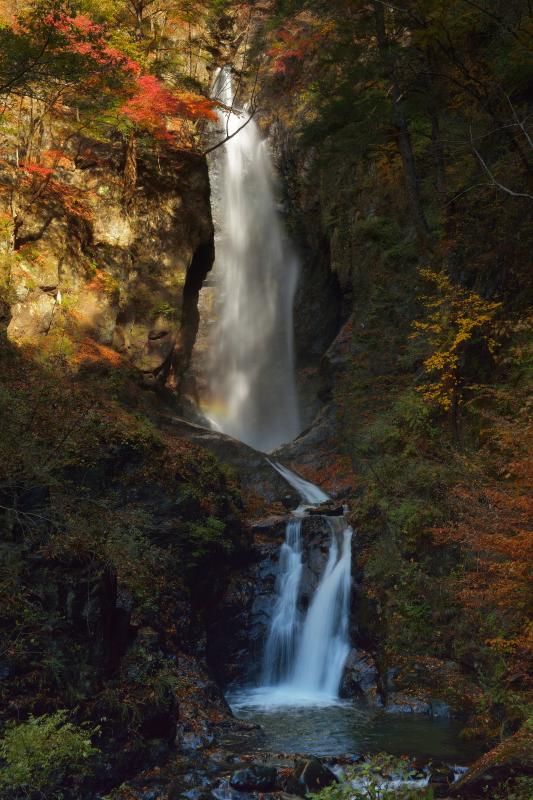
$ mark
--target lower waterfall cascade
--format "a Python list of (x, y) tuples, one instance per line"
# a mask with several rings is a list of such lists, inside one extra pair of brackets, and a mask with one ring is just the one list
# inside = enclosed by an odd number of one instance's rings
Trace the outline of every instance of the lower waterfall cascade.
[[(260, 699), (263, 705), (327, 705), (337, 702), (344, 667), (350, 648), (349, 633), (350, 588), (351, 584), (351, 544), (353, 532), (343, 516), (324, 517), (330, 536), (327, 561), (320, 577), (307, 611), (303, 614), (299, 607), (301, 577), (303, 570), (302, 523), (309, 510), (330, 499), (317, 487), (296, 475), (280, 464), (271, 464), (300, 493), (303, 503), (293, 513), (286, 526), (285, 540), (280, 549), (276, 581), (276, 593), (271, 621), (264, 651), (260, 686), (249, 694), (248, 700), (252, 705)], [(240, 704), (245, 705), (247, 701), (241, 697)]]
[[(271, 616), (263, 651), (261, 669), (256, 685), (233, 686), (226, 695), (235, 717), (260, 726), (261, 733), (255, 746), (267, 752), (309, 754), (335, 757), (340, 754), (385, 751), (403, 757), (407, 742), (418, 755), (435, 759), (454, 758), (454, 763), (461, 763), (469, 751), (475, 758), (477, 750), (460, 738), (461, 723), (442, 718), (417, 714), (387, 713), (377, 704), (340, 696), (340, 689), (351, 646), (349, 634), (352, 529), (344, 516), (328, 516), (328, 494), (278, 462), (270, 461), (271, 466), (300, 494), (301, 502), (287, 520), (284, 540), (279, 551)], [(329, 536), (327, 557), (307, 608), (302, 608), (302, 593), (306, 554), (305, 530), (306, 517), (320, 518), (324, 533)], [(231, 800), (223, 792), (217, 800)]]

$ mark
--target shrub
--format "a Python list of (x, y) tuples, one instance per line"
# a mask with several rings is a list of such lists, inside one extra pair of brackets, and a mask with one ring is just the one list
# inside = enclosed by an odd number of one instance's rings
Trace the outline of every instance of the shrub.
[(506, 784), (499, 788), (493, 799), (495, 800), (530, 800), (533, 795), (533, 778), (530, 776), (520, 776), (515, 779), (508, 780)]
[(84, 724), (80, 726), (68, 721), (68, 711), (60, 710), (53, 714), (36, 717), (31, 716), (26, 722), (20, 724), (8, 723), (4, 736), (0, 743), (0, 754), (3, 764), (0, 770), (0, 797), (13, 799), (27, 797), (37, 792), (41, 798), (60, 798), (64, 796), (62, 791), (70, 782), (82, 780), (91, 773), (91, 762), (99, 751), (92, 745), (91, 738), (98, 732), (97, 728)]

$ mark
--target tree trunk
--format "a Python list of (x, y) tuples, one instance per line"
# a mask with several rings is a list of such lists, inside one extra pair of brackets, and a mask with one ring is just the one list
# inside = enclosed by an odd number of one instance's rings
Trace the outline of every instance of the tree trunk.
[(435, 70), (433, 63), (435, 59), (431, 50), (425, 54), (426, 67), (424, 75), (428, 93), (428, 110), (431, 123), (431, 143), (433, 159), (435, 167), (436, 183), (437, 191), (443, 200), (446, 193), (446, 185), (445, 170), (446, 160), (440, 130), (440, 119), (438, 101), (435, 95), (434, 85), (432, 75)]
[(431, 238), (429, 228), (421, 200), (419, 186), (411, 140), (407, 122), (402, 108), (401, 95), (396, 73), (396, 65), (390, 49), (390, 45), (386, 31), (383, 5), (378, 2), (373, 2), (376, 24), (376, 35), (379, 49), (385, 73), (391, 85), (392, 117), (393, 124), (396, 130), (398, 146), (402, 162), (408, 204), (413, 224), (419, 239), (424, 248), (429, 247)]
[(137, 176), (137, 144), (135, 134), (132, 132), (126, 142), (123, 181), (123, 202), (126, 209), (128, 208), (132, 201), (135, 193)]
[(442, 199), (446, 194), (445, 161), (445, 157), (440, 134), (440, 123), (438, 114), (435, 110), (430, 110), (431, 122), (431, 134), (432, 150), (436, 174), (436, 184), (437, 190)]
[(403, 167), (407, 198), (412, 220), (418, 237), (424, 246), (428, 246), (430, 239), (430, 232), (421, 201), (418, 181), (410, 136), (406, 120), (399, 104), (393, 98), (393, 121), (397, 131), (397, 139)]
[(452, 392), (452, 398), (450, 412), (450, 418), (452, 434), (457, 447), (460, 447), (460, 434), (459, 421), (460, 401), (459, 392), (457, 388), (454, 388)]

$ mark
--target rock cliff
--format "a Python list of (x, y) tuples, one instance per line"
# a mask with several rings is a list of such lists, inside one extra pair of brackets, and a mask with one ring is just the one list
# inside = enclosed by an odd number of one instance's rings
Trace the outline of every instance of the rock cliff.
[[(177, 386), (189, 360), (198, 324), (197, 304), (198, 292), (213, 260), (213, 234), (209, 201), (209, 183), (206, 164), (201, 158), (168, 149), (157, 157), (148, 151), (136, 157), (134, 187), (127, 187), (127, 146), (74, 138), (58, 169), (62, 180), (28, 180), (15, 192), (3, 196), (5, 213), (14, 205), (14, 226), (5, 222), (2, 230), (5, 279), (11, 286), (8, 337), (17, 343), (30, 342), (62, 352), (73, 360), (98, 355), (99, 347), (110, 348), (140, 372), (147, 384), (171, 382)], [(9, 169), (4, 169), (3, 180), (7, 188), (14, 179)]]

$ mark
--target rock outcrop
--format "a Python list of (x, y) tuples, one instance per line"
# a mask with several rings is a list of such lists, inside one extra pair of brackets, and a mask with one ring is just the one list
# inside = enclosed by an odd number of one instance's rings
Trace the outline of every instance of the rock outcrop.
[(123, 173), (124, 151), (122, 145), (101, 144), (87, 139), (73, 139), (59, 169), (63, 189), (60, 195), (54, 180), (40, 193), (39, 202), (32, 202), (32, 189), (25, 186), (16, 196), (17, 211), (13, 230), (6, 230), (2, 245), (9, 267), (11, 289), (8, 336), (15, 342), (29, 341), (60, 351), (74, 361), (92, 360), (108, 347), (141, 372), (146, 382), (163, 384), (171, 377), (177, 385), (188, 365), (198, 326), (197, 295), (214, 258), (213, 233), (209, 200), (209, 182), (205, 160), (168, 149), (156, 160), (148, 154), (138, 157), (136, 186), (131, 197), (125, 198)]
[(161, 425), (183, 438), (215, 454), (220, 460), (233, 468), (244, 489), (255, 494), (268, 504), (281, 502), (290, 508), (295, 508), (299, 501), (297, 494), (269, 463), (264, 453), (260, 452), (229, 436), (178, 416), (167, 414), (161, 417)]

